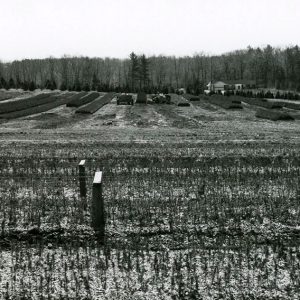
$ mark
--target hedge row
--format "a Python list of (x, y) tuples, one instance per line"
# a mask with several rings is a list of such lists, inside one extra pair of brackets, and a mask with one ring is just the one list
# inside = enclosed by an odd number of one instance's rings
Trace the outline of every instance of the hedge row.
[(3, 101), (13, 98), (13, 96), (9, 95), (1, 95), (0, 97), (0, 101)]
[(28, 108), (37, 106), (45, 104), (49, 102), (53, 101), (53, 99), (49, 97), (53, 95), (53, 93), (42, 93), (35, 96), (27, 98), (25, 98), (13, 101), (3, 102), (5, 103), (0, 103), (0, 114), (23, 110)]
[(243, 98), (243, 100), (242, 101), (251, 105), (252, 105), (258, 106), (270, 109), (279, 109), (283, 107), (283, 106), (280, 102), (276, 102), (265, 100), (267, 99), (251, 98)]
[(283, 106), (283, 107), (296, 110), (300, 110), (300, 103), (294, 103), (279, 101), (281, 102), (276, 102), (279, 103)]
[(102, 107), (107, 104), (114, 98), (115, 94), (114, 92), (110, 92), (112, 93), (108, 93), (101, 97), (101, 96), (96, 99), (90, 103), (87, 104), (81, 107), (74, 112), (78, 113), (83, 113), (92, 114), (94, 113)]
[(200, 100), (199, 96), (195, 96), (190, 94), (183, 94), (182, 96), (189, 101), (199, 101)]
[(294, 120), (294, 118), (290, 115), (284, 112), (275, 111), (271, 110), (263, 109), (259, 109), (256, 113), (256, 117), (259, 118), (267, 119), (275, 121), (280, 120)]
[[(70, 103), (76, 102), (77, 101), (83, 97), (89, 94), (87, 93), (89, 92), (80, 92), (75, 94), (69, 99), (69, 103), (68, 101), (67, 105), (68, 107)], [(72, 105), (72, 104), (70, 105), (71, 107)]]
[(47, 103), (40, 105), (31, 107), (21, 110), (11, 112), (3, 114), (0, 114), (0, 119), (12, 119), (22, 117), (39, 113), (45, 112), (49, 110), (65, 104), (69, 101), (70, 101), (70, 97), (74, 94), (72, 93), (68, 94), (59, 95), (53, 95), (48, 98), (50, 101)]
[(180, 95), (178, 95), (173, 93), (168, 95), (172, 96), (171, 97), (171, 103), (173, 103), (178, 106), (190, 106), (190, 103), (185, 99), (187, 98), (185, 98)]
[(96, 92), (86, 93), (88, 92), (83, 92), (76, 95), (78, 97), (73, 97), (75, 98), (69, 101), (71, 102), (67, 103), (67, 107), (79, 107), (88, 103), (94, 100), (100, 96), (100, 93)]
[(33, 96), (27, 93), (29, 92), (17, 91), (19, 90), (15, 91), (9, 91), (5, 90), (5, 91), (0, 90), (0, 101), (4, 101), (7, 100), (21, 96), (25, 96), (27, 94), (28, 97)]
[(210, 97), (208, 101), (209, 102), (213, 104), (221, 107), (225, 109), (243, 109), (239, 97), (226, 97), (218, 95), (214, 95)]

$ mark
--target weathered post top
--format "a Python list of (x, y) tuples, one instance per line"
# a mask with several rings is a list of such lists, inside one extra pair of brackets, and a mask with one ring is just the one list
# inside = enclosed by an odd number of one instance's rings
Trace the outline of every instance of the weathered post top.
[(93, 184), (92, 205), (91, 210), (92, 224), (91, 224), (94, 229), (100, 237), (103, 237), (105, 233), (105, 218), (104, 205), (104, 201), (102, 193), (102, 171), (96, 171), (95, 174)]
[(100, 184), (102, 181), (102, 171), (97, 171), (95, 174), (93, 184)]
[(80, 196), (82, 197), (86, 197), (87, 192), (86, 185), (85, 168), (85, 161), (87, 160), (81, 160), (78, 166), (79, 172), (79, 178), (80, 192)]

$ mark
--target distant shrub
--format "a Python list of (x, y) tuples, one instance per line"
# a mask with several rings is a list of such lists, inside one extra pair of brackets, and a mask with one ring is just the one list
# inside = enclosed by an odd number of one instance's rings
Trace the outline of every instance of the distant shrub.
[(62, 82), (60, 86), (60, 90), (63, 91), (67, 90), (67, 86), (65, 82)]
[(254, 98), (253, 93), (252, 91), (247, 91), (246, 96), (244, 97), (253, 98), (253, 96)]
[(281, 103), (279, 104), (286, 108), (297, 110), (300, 110), (300, 103), (293, 103), (282, 101), (278, 102)]
[(92, 114), (94, 113), (102, 107), (107, 104), (114, 98), (115, 94), (114, 92), (110, 92), (112, 93), (108, 93), (101, 97), (96, 98), (94, 101), (83, 106), (76, 110), (76, 113), (83, 113)]
[(282, 96), (279, 91), (277, 91), (275, 97), (275, 99), (282, 99)]
[(213, 104), (221, 107), (225, 109), (243, 109), (242, 104), (241, 106), (240, 96), (232, 96), (228, 97), (219, 95), (215, 95), (210, 97), (209, 102)]
[(0, 79), (0, 88), (8, 89), (7, 88), (7, 84), (6, 80), (2, 77)]
[(188, 94), (184, 94), (183, 97), (189, 101), (198, 101), (201, 99), (197, 96), (196, 96), (186, 93)]
[(13, 79), (14, 78), (10, 78), (8, 84), (8, 89), (15, 88), (15, 83)]
[(185, 107), (190, 106), (190, 104), (182, 95), (172, 94), (168, 94), (171, 99), (170, 98), (170, 103), (173, 103), (178, 106)]
[(264, 109), (259, 109), (256, 113), (256, 117), (259, 118), (268, 119), (273, 121), (284, 120), (294, 120), (294, 118), (287, 113)]
[(270, 109), (278, 108), (282, 108), (282, 106), (281, 102), (274, 102), (269, 101), (266, 99), (249, 98), (245, 98), (244, 97), (243, 102), (248, 103), (248, 104), (262, 107)]
[(264, 98), (268, 98), (273, 99), (274, 98), (273, 93), (272, 93), (269, 91), (268, 91), (264, 94)]
[(186, 107), (190, 106), (190, 103), (188, 102), (180, 102), (176, 105), (182, 107)]
[(29, 84), (28, 88), (30, 91), (34, 91), (36, 89), (36, 85), (34, 81), (31, 81)]
[(90, 85), (87, 83), (85, 83), (83, 87), (83, 90), (87, 92), (88, 92), (92, 89), (90, 89)]

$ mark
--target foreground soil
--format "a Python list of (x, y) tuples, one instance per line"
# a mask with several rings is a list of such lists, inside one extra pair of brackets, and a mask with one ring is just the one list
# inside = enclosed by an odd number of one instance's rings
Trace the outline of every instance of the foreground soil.
[[(194, 103), (189, 107), (178, 107), (174, 105), (147, 105), (119, 106), (113, 101), (93, 115), (77, 115), (73, 109), (62, 106), (46, 113), (9, 121), (0, 121), (0, 221), (1, 225), (0, 256), (0, 298), (7, 299), (258, 299), (298, 299), (300, 294), (299, 268), (300, 214), (300, 184), (299, 180), (300, 124), (298, 113), (294, 111), (295, 121), (272, 122), (255, 118), (255, 108), (245, 105), (243, 110), (225, 110), (205, 102)], [(104, 240), (97, 237), (90, 225), (90, 204), (93, 174), (99, 166), (104, 173), (105, 184), (103, 192), (106, 200), (107, 232)], [(77, 165), (82, 158), (87, 160), (88, 203), (79, 196)]]

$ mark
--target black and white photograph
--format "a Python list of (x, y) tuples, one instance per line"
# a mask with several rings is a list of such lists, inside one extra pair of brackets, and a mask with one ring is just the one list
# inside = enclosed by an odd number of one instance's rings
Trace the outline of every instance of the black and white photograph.
[(261, 300), (300, 300), (300, 0), (4, 0), (0, 1), (0, 299), (7, 300)]

